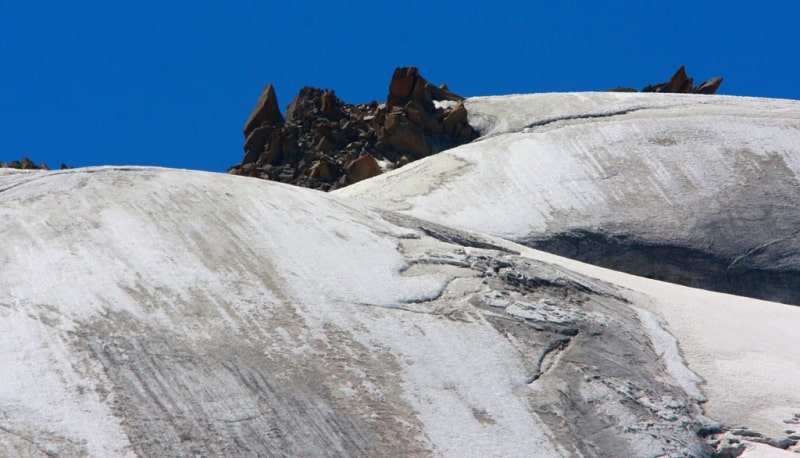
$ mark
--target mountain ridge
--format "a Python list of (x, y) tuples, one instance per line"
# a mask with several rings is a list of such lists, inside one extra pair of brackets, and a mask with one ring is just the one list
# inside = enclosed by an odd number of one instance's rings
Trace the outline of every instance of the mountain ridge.
[[(714, 451), (700, 431), (730, 432), (744, 420), (761, 436), (732, 445), (740, 451), (757, 438), (784, 439), (775, 428), (800, 401), (771, 369), (798, 339), (785, 324), (800, 321), (800, 309), (694, 291), (602, 270), (496, 239), (397, 214), (383, 213), (341, 197), (303, 188), (221, 174), (133, 167), (40, 171), (10, 171), (0, 175), (4, 240), (0, 255), (7, 267), (0, 276), (0, 341), (3, 367), (15, 376), (0, 381), (0, 406), (3, 412), (0, 452), (12, 455), (148, 456), (169, 454), (234, 455), (321, 455), (391, 453), (446, 456), (482, 454), (565, 456), (680, 454), (705, 457)], [(732, 359), (734, 373), (708, 366), (708, 355), (740, 354), (736, 344), (693, 343), (698, 322), (710, 336), (726, 330), (717, 317), (697, 315), (695, 325), (674, 320), (671, 297), (682, 297), (681, 308), (706, 299), (706, 311), (719, 313), (736, 304), (744, 312), (768, 308), (783, 330), (770, 321), (750, 321), (770, 337), (742, 344), (761, 357)], [(726, 392), (753, 409), (726, 404)], [(671, 343), (659, 320), (682, 340)], [(691, 361), (687, 372), (676, 343)], [(760, 383), (750, 386), (737, 382), (754, 378)], [(699, 368), (704, 385), (691, 373)], [(779, 363), (791, 373), (791, 361)]]
[[(556, 93), (467, 99), (470, 123), (483, 134), (476, 142), (335, 192), (369, 204), (497, 236), (564, 255), (650, 277), (717, 290), (798, 304), (800, 246), (795, 228), (800, 224), (800, 210), (796, 197), (800, 191), (800, 124), (800, 103), (794, 101), (680, 94)], [(486, 181), (505, 183), (489, 195), (480, 190)]]

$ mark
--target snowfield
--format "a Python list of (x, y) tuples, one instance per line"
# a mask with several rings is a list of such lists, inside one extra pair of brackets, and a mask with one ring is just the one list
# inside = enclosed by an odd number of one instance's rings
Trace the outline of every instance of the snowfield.
[(796, 264), (797, 150), (798, 103), (786, 101), (642, 94), (546, 94), (468, 100), (472, 121), (484, 130), (482, 139), (331, 194), (230, 175), (153, 168), (107, 167), (57, 171), (0, 171), (0, 456), (709, 456), (727, 446), (750, 457), (793, 456), (792, 431), (800, 429), (800, 307), (690, 288), (582, 263), (514, 243), (579, 226), (733, 256), (749, 255), (737, 262), (752, 268), (792, 270)]
[[(800, 101), (675, 94), (606, 93), (573, 93), (474, 98), (466, 101), (471, 123), (485, 135), (474, 142), (413, 163), (392, 172), (335, 192), (368, 204), (457, 227), (496, 236), (619, 270), (714, 290), (791, 303), (800, 304), (800, 152)], [(763, 287), (768, 276), (772, 289)]]

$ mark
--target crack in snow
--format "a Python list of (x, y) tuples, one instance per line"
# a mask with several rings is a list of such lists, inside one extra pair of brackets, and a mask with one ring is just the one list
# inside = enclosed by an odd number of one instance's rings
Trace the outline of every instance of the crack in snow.
[(633, 112), (648, 110), (659, 109), (659, 107), (645, 106), (639, 106), (620, 110), (607, 112), (593, 113), (580, 114), (561, 116), (552, 118), (548, 118), (531, 123), (523, 127), (522, 131), (551, 124), (562, 121), (593, 119), (619, 116), (626, 115)]
[(759, 254), (771, 246), (789, 240), (796, 238), (800, 234), (800, 230), (797, 230), (790, 235), (782, 238), (770, 241), (761, 245), (755, 247), (749, 250), (744, 254), (737, 257), (730, 263), (726, 269), (728, 271), (732, 270), (735, 266), (735, 265), (748, 258), (754, 255)]
[(541, 367), (544, 360), (550, 353), (557, 350), (561, 351), (565, 349), (567, 345), (571, 342), (571, 338), (567, 337), (553, 341), (548, 346), (544, 348), (539, 356), (535, 365), (536, 368), (533, 374), (526, 380), (526, 384), (530, 384), (539, 379), (543, 373)]

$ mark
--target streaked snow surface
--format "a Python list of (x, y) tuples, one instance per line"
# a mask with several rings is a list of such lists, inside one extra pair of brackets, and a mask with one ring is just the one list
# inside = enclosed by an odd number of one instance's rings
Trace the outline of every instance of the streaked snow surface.
[[(335, 345), (334, 338), (353, 340), (334, 350), (345, 352), (324, 363), (335, 366), (342, 383), (337, 398), (362, 400), (366, 389), (376, 399), (399, 403), (415, 413), (404, 420), (418, 443), (405, 446), (407, 450), (435, 448), (437, 454), (466, 457), (535, 449), (548, 456), (556, 452), (516, 386), (523, 387), (520, 357), (486, 325), (470, 329), (430, 315), (403, 312), (394, 307), (431, 298), (443, 291), (444, 275), (401, 275), (407, 260), (398, 250), (398, 240), (419, 235), (388, 223), (360, 205), (309, 190), (219, 174), (149, 169), (97, 169), (60, 172), (6, 173), (0, 186), (3, 270), (0, 279), (0, 361), (0, 450), (10, 455), (52, 452), (110, 457), (133, 452), (121, 424), (136, 421), (112, 410), (121, 401), (94, 356), (76, 342), (88, 323), (102, 321), (124, 332), (143, 333), (146, 326), (187, 346), (187, 354), (208, 355), (234, 344), (244, 354), (255, 351), (276, 359), (296, 357), (299, 365), (304, 353), (317, 353)], [(249, 393), (224, 384), (225, 378), (195, 381), (198, 393), (224, 405), (208, 411), (209, 416), (247, 417)], [(389, 359), (386, 373), (364, 373), (354, 352), (370, 350)], [(165, 384), (188, 383), (178, 374), (160, 374)], [(484, 412), (491, 425), (476, 422), (473, 411)], [(160, 407), (176, 415), (192, 406)], [(392, 390), (404, 393), (402, 399), (390, 399)], [(317, 376), (333, 369), (319, 366)], [(229, 343), (234, 335), (242, 342)]]
[(375, 178), (335, 192), (367, 204), (466, 229), (516, 240), (580, 228), (612, 234), (619, 232), (646, 240), (675, 241), (690, 247), (727, 256), (740, 256), (770, 242), (782, 241), (771, 248), (782, 251), (781, 262), (788, 266), (800, 266), (800, 201), (800, 101), (674, 94), (576, 93), (489, 97), (466, 100), (472, 124), (483, 130), (484, 137), (468, 145), (452, 149)]
[[(672, 206), (625, 215), (630, 223), (665, 213), (664, 233), (705, 241), (698, 227), (678, 225), (695, 204), (727, 206), (720, 188), (744, 192), (751, 175), (783, 173), (791, 183), (799, 172), (796, 151), (783, 147), (797, 137), (798, 103), (763, 99), (760, 111), (748, 99), (624, 94), (546, 94), (468, 100), (472, 121), (486, 129), (484, 139), (329, 195), (274, 183), (219, 174), (144, 168), (98, 168), (51, 172), (0, 171), (0, 456), (239, 455), (383, 455), (494, 456), (655, 455), (672, 451), (652, 436), (697, 451), (680, 436), (639, 419), (629, 405), (639, 405), (668, 427), (698, 420), (692, 401), (704, 397), (703, 415), (731, 427), (746, 426), (776, 438), (788, 427), (784, 421), (800, 413), (800, 308), (687, 288), (602, 269), (485, 236), (467, 234), (375, 210), (358, 201), (456, 227), (512, 238), (585, 219), (605, 224), (618, 217), (624, 199), (662, 199)], [(579, 140), (589, 128), (581, 119), (600, 124), (591, 129), (610, 145), (648, 141), (660, 147), (641, 151), (632, 168), (643, 171), (639, 179), (621, 186), (613, 172), (619, 163), (631, 160), (608, 149), (591, 150)], [(589, 422), (578, 434), (563, 425), (572, 401), (624, 427)], [(513, 265), (515, 282), (539, 272), (533, 285), (549, 284), (554, 293), (512, 288), (491, 274)], [(542, 353), (548, 342), (535, 340), (540, 335), (573, 336), (561, 353)], [(759, 166), (745, 173), (725, 161), (757, 156)], [(710, 169), (691, 151), (694, 144), (722, 166)], [(747, 450), (751, 456), (768, 456), (777, 449), (756, 443)], [(677, 149), (674, 137), (660, 136), (667, 121), (687, 147)], [(601, 355), (624, 358), (605, 373)], [(722, 125), (711, 130), (696, 121), (708, 116)], [(594, 444), (580, 450), (574, 445), (591, 436)], [(612, 337), (615, 349), (591, 339)], [(644, 379), (626, 378), (625, 365)]]

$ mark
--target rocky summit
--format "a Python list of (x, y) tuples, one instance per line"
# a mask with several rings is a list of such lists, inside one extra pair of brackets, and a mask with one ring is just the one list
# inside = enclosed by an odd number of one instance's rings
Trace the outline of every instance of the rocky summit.
[(333, 90), (304, 87), (286, 109), (285, 117), (281, 114), (275, 90), (271, 84), (264, 89), (244, 128), (244, 156), (241, 164), (231, 167), (227, 173), (263, 178), (327, 191), (345, 186), (430, 155), (471, 141), (479, 135), (467, 122), (467, 112), (462, 102), (464, 98), (450, 91), (446, 85), (435, 86), (422, 77), (416, 67), (401, 67), (394, 70), (385, 103), (347, 104), (337, 97)]
[(693, 86), (694, 79), (687, 76), (684, 66), (681, 66), (667, 82), (652, 85), (648, 85), (641, 92), (683, 93), (703, 94), (714, 95), (723, 81), (723, 77), (713, 77), (697, 86)]
[[(694, 86), (694, 79), (688, 76), (685, 70), (685, 66), (681, 66), (668, 81), (661, 83), (648, 85), (640, 92), (660, 93), (684, 93), (714, 95), (719, 88), (723, 80), (723, 77), (713, 77), (705, 81), (698, 86)], [(633, 88), (620, 86), (607, 90), (610, 92), (639, 92)]]
[[(270, 83), (265, 87), (243, 130), (245, 139), (243, 162), (229, 168), (228, 173), (255, 177), (328, 191), (343, 187), (428, 156), (470, 142), (479, 136), (476, 129), (469, 124), (464, 98), (450, 91), (446, 84), (435, 86), (422, 77), (417, 67), (397, 67), (393, 73), (385, 102), (353, 105), (340, 100), (333, 90), (304, 87), (286, 109), (285, 116), (281, 113), (275, 89)], [(714, 77), (696, 87), (682, 65), (667, 82), (644, 87), (643, 92), (714, 94), (722, 82), (722, 77)], [(619, 87), (611, 91), (637, 92), (633, 89)]]
[[(0, 168), (6, 168), (26, 170), (49, 170), (49, 167), (45, 163), (37, 164), (28, 157), (23, 157), (23, 160), (14, 160), (10, 162), (0, 162)], [(69, 168), (67, 165), (62, 163), (61, 165), (61, 169)]]

